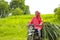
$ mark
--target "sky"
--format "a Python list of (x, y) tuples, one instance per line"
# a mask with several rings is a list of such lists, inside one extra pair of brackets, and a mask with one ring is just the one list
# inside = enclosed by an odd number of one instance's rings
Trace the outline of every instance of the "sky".
[[(60, 0), (25, 0), (25, 5), (28, 5), (30, 9), (29, 9), (31, 14), (34, 14), (36, 10), (37, 11), (38, 11), (42, 13), (43, 14), (51, 13), (51, 14), (55, 12), (53, 12), (56, 7), (58, 7), (59, 3), (60, 5)], [(9, 2), (12, 0), (5, 0)]]

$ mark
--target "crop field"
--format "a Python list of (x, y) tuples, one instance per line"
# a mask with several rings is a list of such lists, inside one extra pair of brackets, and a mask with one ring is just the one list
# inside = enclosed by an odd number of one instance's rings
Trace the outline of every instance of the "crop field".
[[(34, 15), (20, 15), (22, 16), (18, 15), (20, 16), (11, 16), (4, 18), (0, 18), (0, 40), (26, 40), (27, 38), (27, 33), (28, 35), (27, 31), (28, 32), (27, 26), (29, 22), (32, 18)], [(46, 15), (42, 14), (41, 16), (42, 16), (44, 22), (49, 22), (59, 25), (60, 23), (53, 14), (44, 14)]]

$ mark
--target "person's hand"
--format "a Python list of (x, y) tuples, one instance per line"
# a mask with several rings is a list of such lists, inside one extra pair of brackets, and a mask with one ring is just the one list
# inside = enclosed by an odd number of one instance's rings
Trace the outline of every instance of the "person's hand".
[(42, 24), (35, 24), (38, 26), (42, 26)]
[(36, 24), (36, 26), (40, 26), (40, 24)]
[(42, 24), (38, 24), (41, 26), (42, 26)]

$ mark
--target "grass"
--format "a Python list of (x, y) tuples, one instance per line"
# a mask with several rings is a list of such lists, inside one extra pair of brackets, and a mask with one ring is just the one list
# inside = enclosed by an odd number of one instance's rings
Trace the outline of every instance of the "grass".
[[(11, 16), (4, 18), (0, 18), (0, 40), (26, 40), (27, 36), (27, 30), (28, 32), (27, 25), (34, 15), (22, 15), (20, 16)], [(46, 22), (44, 21), (51, 22), (56, 24), (60, 24), (60, 22), (55, 20), (56, 19), (53, 14), (45, 14), (47, 15), (42, 15), (43, 21)]]

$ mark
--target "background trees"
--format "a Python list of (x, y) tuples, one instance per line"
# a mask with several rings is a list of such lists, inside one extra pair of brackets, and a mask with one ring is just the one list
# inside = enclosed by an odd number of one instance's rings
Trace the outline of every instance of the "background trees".
[(59, 21), (60, 19), (60, 5), (59, 7), (54, 9), (55, 15)]
[[(28, 5), (25, 5), (25, 0), (11, 0), (10, 4), (7, 4), (9, 3), (4, 0), (0, 0), (0, 17), (4, 17), (9, 16), (9, 14), (15, 15), (19, 15), (24, 14), (22, 15), (30, 14), (29, 7)], [(17, 14), (17, 12), (18, 12), (18, 13)]]
[(23, 11), (19, 8), (18, 8), (14, 9), (14, 11), (12, 13), (12, 15), (23, 15)]
[(3, 0), (0, 0), (0, 17), (3, 17), (8, 16), (9, 12), (9, 7), (8, 3)]
[[(17, 8), (21, 9), (23, 12), (23, 14), (30, 14), (29, 7), (30, 6), (25, 5), (24, 1), (25, 3), (25, 0), (11, 0), (10, 5), (10, 7), (11, 11), (12, 11)], [(16, 12), (16, 14), (17, 14), (17, 13)], [(21, 13), (20, 12), (20, 14), (21, 14)]]
[(24, 9), (24, 14), (30, 14), (29, 6), (26, 5)]

